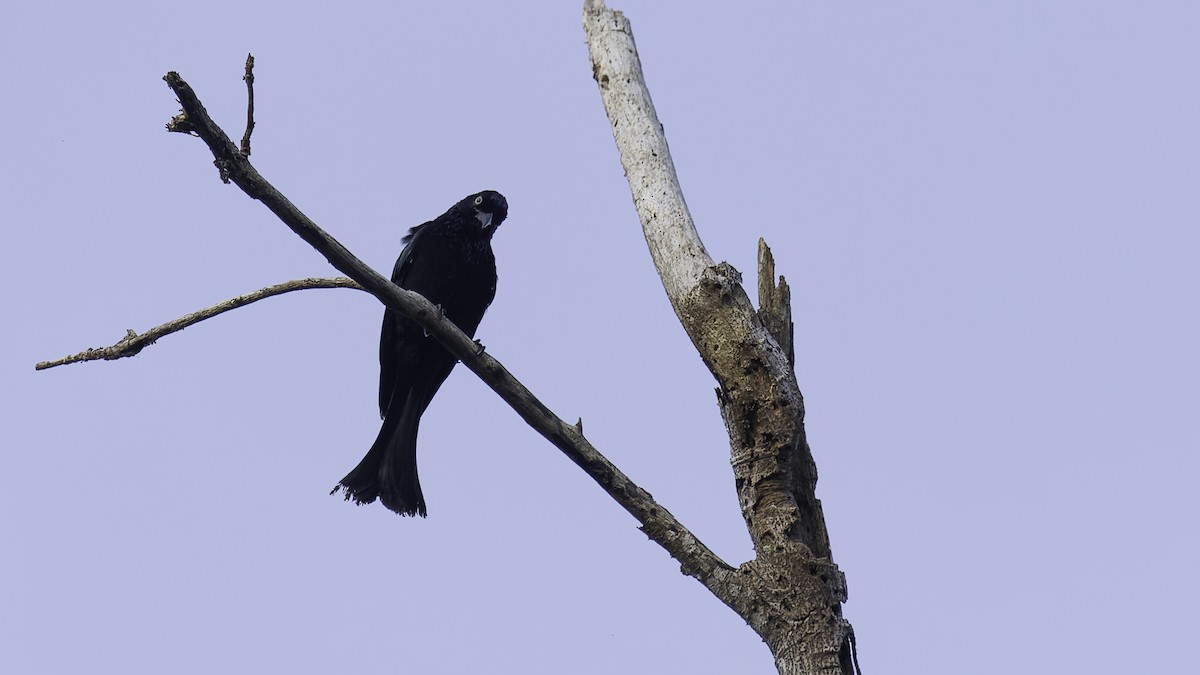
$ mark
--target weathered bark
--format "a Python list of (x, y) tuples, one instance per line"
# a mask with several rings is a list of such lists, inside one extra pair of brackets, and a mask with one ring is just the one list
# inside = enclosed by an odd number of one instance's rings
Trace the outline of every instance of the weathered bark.
[(832, 560), (820, 502), (815, 498), (816, 470), (804, 433), (804, 403), (794, 374), (789, 291), (783, 280), (775, 286), (773, 260), (765, 244), (760, 246), (760, 311), (755, 310), (741, 284), (741, 275), (727, 263), (715, 264), (703, 246), (684, 201), (664, 133), (645, 84), (630, 25), (621, 13), (607, 9), (601, 0), (585, 0), (583, 19), (593, 70), (652, 257), (677, 316), (703, 360), (719, 383), (718, 403), (730, 437), (732, 466), (741, 506), (757, 556), (739, 568), (745, 586), (738, 602), (729, 604), (763, 637), (774, 655), (779, 673), (852, 673), (852, 628), (841, 616), (841, 604), (846, 598), (845, 579)]

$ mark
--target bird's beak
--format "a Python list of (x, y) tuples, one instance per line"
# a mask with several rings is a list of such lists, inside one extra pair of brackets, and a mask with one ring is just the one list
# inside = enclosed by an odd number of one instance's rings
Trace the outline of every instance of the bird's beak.
[(480, 211), (476, 211), (476, 218), (480, 221), (482, 229), (486, 229), (491, 225), (492, 219), (492, 213), (487, 213)]

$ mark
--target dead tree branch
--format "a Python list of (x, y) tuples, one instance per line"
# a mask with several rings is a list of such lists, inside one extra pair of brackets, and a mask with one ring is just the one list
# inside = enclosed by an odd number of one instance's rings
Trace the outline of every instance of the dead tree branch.
[(254, 65), (254, 58), (252, 54), (248, 54), (245, 65), (245, 73), (242, 79), (246, 82), (247, 90), (247, 121), (245, 131), (240, 144), (240, 151), (244, 156), (249, 157), (251, 153), (250, 139), (255, 125), (254, 118), (254, 75), (253, 71)]
[(294, 280), (275, 285), (229, 299), (217, 304), (188, 314), (153, 328), (139, 335), (129, 328), (125, 337), (111, 346), (99, 348), (90, 348), (82, 352), (51, 361), (44, 361), (34, 365), (37, 371), (68, 364), (97, 360), (113, 360), (136, 355), (144, 348), (165, 336), (182, 330), (201, 321), (266, 298), (298, 290), (334, 288), (364, 289), (349, 278), (310, 278)]
[(311, 284), (273, 291), (288, 283), (236, 298), (160, 326), (140, 336), (132, 332), (113, 346), (37, 364), (39, 370), (66, 363), (131, 356), (158, 338), (215, 315), (272, 295), (308, 287), (350, 287), (368, 291), (391, 309), (415, 321), (478, 376), (536, 430), (584, 470), (641, 524), (641, 529), (681, 563), (682, 572), (699, 580), (757, 631), (772, 651), (780, 674), (853, 674), (853, 630), (840, 614), (846, 595), (845, 579), (833, 562), (820, 502), (815, 498), (816, 470), (804, 433), (804, 402), (795, 378), (790, 291), (781, 276), (777, 286), (771, 250), (759, 242), (759, 307), (756, 311), (741, 284), (741, 275), (727, 263), (715, 263), (704, 248), (684, 201), (664, 134), (646, 87), (629, 21), (597, 0), (585, 0), (583, 18), (593, 70), (654, 262), (678, 318), (719, 385), (718, 402), (729, 433), (734, 477), (743, 513), (757, 557), (734, 570), (595, 449), (583, 435), (582, 422), (571, 426), (552, 412), (476, 342), (472, 341), (423, 297), (395, 286), (321, 229), (255, 170), (249, 160), (253, 117), (253, 56), (246, 59), (247, 123), (240, 147), (212, 120), (191, 87), (174, 71), (164, 77), (183, 110), (168, 123), (167, 130), (198, 136), (211, 151), (222, 182), (232, 182), (266, 207), (350, 279), (302, 280), (288, 284)]
[(733, 606), (770, 646), (780, 673), (851, 673), (850, 625), (840, 615), (846, 594), (844, 578), (833, 563), (820, 502), (815, 498), (816, 470), (806, 439), (803, 423), (804, 403), (792, 366), (791, 314), (780, 307), (790, 297), (785, 282), (775, 287), (773, 259), (764, 244), (760, 249), (760, 287), (767, 300), (757, 312), (742, 286), (740, 273), (727, 263), (715, 264), (703, 246), (683, 197), (663, 129), (646, 86), (630, 23), (622, 13), (608, 9), (601, 0), (585, 0), (583, 18), (593, 70), (652, 257), (672, 306), (701, 357), (719, 383), (718, 400), (729, 433), (734, 476), (745, 520), (756, 550), (756, 558), (740, 568), (750, 574), (750, 596)]
[(311, 220), (259, 174), (224, 131), (210, 117), (191, 87), (174, 71), (163, 77), (178, 98), (183, 111), (169, 122), (167, 130), (197, 135), (211, 150), (222, 181), (236, 183), (248, 196), (263, 203), (285, 224), (328, 259), (330, 263), (391, 309), (419, 323), (423, 328), (488, 385), (530, 425), (590, 475), (615, 500), (640, 522), (642, 531), (680, 562), (683, 572), (700, 580), (718, 596), (733, 601), (740, 585), (737, 573), (683, 526), (677, 519), (599, 453), (582, 434), (582, 425), (572, 425), (560, 419), (478, 344), (469, 338), (425, 298), (396, 286), (358, 259)]

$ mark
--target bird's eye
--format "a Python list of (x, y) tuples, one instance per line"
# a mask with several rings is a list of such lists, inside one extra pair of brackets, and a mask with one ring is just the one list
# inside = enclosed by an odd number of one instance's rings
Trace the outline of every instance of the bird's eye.
[(474, 199), (474, 205), (476, 206), (480, 206), (483, 202), (483, 198), (481, 194)]

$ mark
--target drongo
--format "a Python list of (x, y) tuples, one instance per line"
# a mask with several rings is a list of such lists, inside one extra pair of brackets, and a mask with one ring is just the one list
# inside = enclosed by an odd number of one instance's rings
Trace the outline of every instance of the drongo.
[[(379, 499), (389, 510), (407, 516), (428, 515), (419, 482), (416, 461), (416, 443), (420, 417), (458, 360), (418, 324), (388, 309), (384, 313), (380, 343), (379, 406), (383, 424), (374, 443), (360, 463), (335, 487), (331, 494), (343, 489), (346, 499), (363, 505)], [(497, 276), (491, 240), (496, 229), (507, 217), (507, 202), (501, 193), (488, 190), (464, 198), (438, 218), (412, 228), (402, 241), (406, 245), (396, 262), (391, 280), (397, 286), (418, 293), (440, 308), (446, 317), (471, 338), (495, 295)]]

